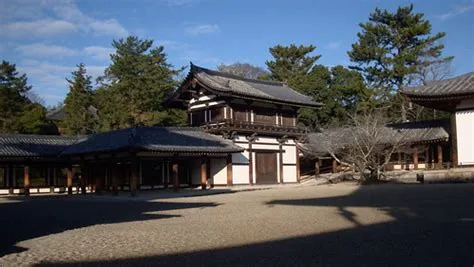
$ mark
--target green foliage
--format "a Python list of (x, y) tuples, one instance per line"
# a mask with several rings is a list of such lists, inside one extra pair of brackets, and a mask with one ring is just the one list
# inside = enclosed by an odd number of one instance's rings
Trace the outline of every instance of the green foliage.
[(352, 50), (348, 52), (350, 60), (358, 64), (352, 68), (363, 72), (368, 82), (377, 89), (376, 99), (383, 105), (388, 104), (392, 101), (398, 102), (398, 107), (394, 111), (401, 115), (401, 120), (405, 121), (407, 117), (405, 104), (399, 93), (402, 88), (409, 83), (410, 77), (422, 66), (427, 66), (439, 60), (444, 46), (438, 42), (446, 34), (442, 32), (432, 35), (430, 22), (424, 19), (424, 13), (413, 13), (413, 5), (403, 7), (399, 7), (395, 13), (377, 8), (370, 14), (369, 22), (359, 24), (362, 30), (358, 35), (358, 41), (352, 45)]
[(330, 69), (327, 67), (316, 63), (320, 56), (310, 56), (309, 54), (315, 51), (315, 46), (301, 46), (291, 45), (287, 47), (279, 45), (269, 49), (274, 58), (274, 61), (267, 61), (266, 63), (271, 73), (270, 77), (275, 80), (283, 81), (287, 82), (290, 87), (300, 92), (313, 98), (315, 101), (323, 103), (322, 110), (316, 110), (302, 107), (299, 112), (299, 121), (313, 129), (329, 125), (338, 125), (342, 124), (348, 120), (347, 113), (354, 112), (359, 109), (371, 105), (370, 100), (371, 92), (366, 86), (363, 77), (356, 71), (347, 69), (342, 66), (337, 66)]
[(15, 130), (14, 124), (16, 119), (21, 116), (25, 108), (30, 102), (26, 96), (32, 87), (27, 84), (27, 78), (25, 74), (21, 75), (17, 72), (15, 65), (5, 61), (2, 61), (0, 68), (0, 132), (11, 132)]
[(82, 135), (96, 132), (98, 123), (92, 108), (93, 101), (91, 77), (87, 75), (85, 65), (81, 63), (82, 64), (77, 65), (77, 70), (72, 73), (72, 79), (67, 79), (69, 86), (69, 91), (64, 102), (64, 107), (66, 115), (62, 124), (62, 126), (66, 135)]
[(153, 40), (142, 40), (134, 36), (130, 36), (126, 39), (114, 40), (112, 44), (116, 51), (111, 56), (112, 63), (106, 70), (104, 76), (98, 79), (103, 84), (97, 92), (96, 103), (100, 111), (101, 130), (109, 130), (130, 127), (137, 125), (167, 125), (181, 120), (182, 113), (176, 112), (171, 112), (164, 109), (161, 104), (167, 95), (178, 85), (173, 78), (180, 73), (183, 69), (175, 69), (168, 62), (162, 46), (152, 48)]
[(25, 74), (20, 75), (17, 71), (15, 65), (5, 61), (2, 61), (0, 68), (0, 132), (5, 133), (48, 134), (56, 134), (57, 132), (54, 126), (46, 122), (45, 116), (46, 114), (46, 109), (39, 103), (33, 103), (28, 97), (31, 93), (31, 87), (27, 83), (27, 78)]

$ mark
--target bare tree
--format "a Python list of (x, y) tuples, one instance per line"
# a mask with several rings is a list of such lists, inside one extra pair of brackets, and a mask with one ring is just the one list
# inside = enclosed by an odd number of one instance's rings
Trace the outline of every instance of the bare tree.
[[(446, 79), (452, 76), (452, 63), (453, 57), (448, 57), (433, 61), (427, 65), (419, 65), (417, 72), (410, 77), (410, 86), (414, 87), (426, 85), (430, 83)], [(409, 110), (409, 117), (415, 120), (425, 119), (429, 118), (436, 119), (438, 114), (435, 109), (428, 109), (422, 106), (418, 105), (414, 105), (410, 103)], [(422, 62), (429, 61), (421, 59)]]
[(237, 62), (238, 63), (228, 64), (230, 65), (221, 64), (217, 66), (217, 70), (223, 72), (231, 74), (245, 78), (254, 79), (258, 79), (269, 75), (269, 72), (262, 68), (257, 66), (252, 65), (247, 63), (243, 63)]
[(333, 157), (339, 164), (349, 167), (353, 167), (360, 175), (360, 181), (376, 181), (380, 179), (381, 175), (385, 168), (390, 162), (392, 155), (399, 152), (406, 153), (414, 152), (410, 145), (409, 138), (406, 131), (394, 128), (388, 126), (389, 119), (383, 115), (387, 112), (377, 109), (350, 116), (351, 125), (343, 128), (331, 129), (322, 132), (326, 141), (324, 145), (327, 153)]
[(44, 99), (36, 93), (30, 90), (26, 93), (26, 97), (33, 103), (39, 104), (43, 106), (45, 106), (45, 102), (46, 103)]

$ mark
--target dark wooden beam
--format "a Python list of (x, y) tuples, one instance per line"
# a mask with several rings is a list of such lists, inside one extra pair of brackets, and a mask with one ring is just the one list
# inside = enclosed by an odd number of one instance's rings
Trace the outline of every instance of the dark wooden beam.
[(172, 165), (172, 171), (173, 187), (173, 191), (178, 191), (180, 185), (179, 182), (179, 167), (178, 162), (174, 161)]
[(208, 161), (206, 157), (202, 157), (201, 160), (201, 186), (202, 190), (206, 190), (207, 186), (207, 161)]
[(138, 159), (135, 157), (134, 157), (131, 162), (131, 168), (130, 187), (130, 192), (131, 196), (136, 196), (137, 194), (139, 169), (138, 166)]
[(227, 167), (227, 186), (233, 186), (233, 175), (232, 158), (232, 154), (230, 153), (228, 154), (227, 155), (226, 161)]
[(283, 153), (284, 151), (282, 146), (283, 142), (279, 142), (279, 167), (280, 177), (279, 181), (282, 185), (284, 182), (284, 178), (283, 180), (284, 175), (283, 158)]
[(437, 162), (440, 168), (444, 167), (443, 166), (443, 155), (442, 146), (443, 145), (439, 144), (437, 146)]
[(450, 120), (451, 122), (451, 144), (452, 150), (451, 148), (452, 159), (452, 163), (453, 167), (457, 167), (458, 165), (458, 158), (457, 139), (456, 118), (456, 114), (452, 112)]
[(31, 166), (28, 165), (24, 166), (24, 194), (25, 196), (29, 196), (30, 194), (30, 167)]
[(88, 182), (89, 170), (88, 165), (85, 163), (84, 162), (81, 166), (81, 178), (80, 182), (81, 192), (82, 194), (86, 194), (87, 182)]
[(300, 181), (300, 164), (299, 149), (300, 148), (296, 147), (296, 163), (297, 179), (298, 184)]
[(413, 158), (414, 170), (418, 170), (418, 148), (419, 147), (415, 146), (413, 148)]
[(67, 175), (66, 179), (67, 189), (67, 194), (70, 195), (72, 194), (72, 187), (73, 171), (73, 167), (69, 165), (67, 168)]

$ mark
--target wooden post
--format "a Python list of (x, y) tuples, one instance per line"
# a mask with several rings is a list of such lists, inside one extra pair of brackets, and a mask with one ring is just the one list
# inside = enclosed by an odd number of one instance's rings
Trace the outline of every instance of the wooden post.
[(169, 162), (164, 162), (164, 172), (163, 181), (163, 185), (165, 189), (168, 188), (169, 172)]
[(7, 170), (7, 180), (9, 184), (8, 183), (9, 189), (9, 194), (13, 194), (14, 184), (13, 170), (13, 166), (12, 165), (8, 165)]
[(332, 161), (332, 173), (336, 173), (337, 171), (337, 162), (334, 158)]
[(130, 186), (130, 190), (131, 196), (135, 196), (137, 195), (137, 191), (138, 175), (138, 160), (134, 157), (131, 162), (131, 171)]
[(253, 140), (249, 140), (249, 147), (248, 151), (249, 155), (249, 185), (253, 185), (253, 161), (252, 144)]
[(296, 163), (297, 179), (298, 184), (300, 181), (300, 164), (299, 149), (300, 148), (296, 147)]
[(458, 165), (458, 157), (457, 152), (458, 154), (457, 143), (457, 139), (456, 118), (456, 114), (455, 112), (451, 114), (451, 140), (452, 144), (451, 142), (452, 151), (451, 149), (452, 157), (452, 167), (457, 167)]
[(86, 187), (89, 173), (87, 172), (89, 171), (87, 165), (88, 164), (83, 163), (81, 167), (81, 179), (80, 183), (81, 191), (82, 194), (86, 194)]
[(201, 160), (201, 186), (202, 190), (206, 190), (207, 184), (207, 159), (206, 157), (202, 157)]
[(29, 196), (30, 194), (30, 168), (27, 164), (25, 167), (24, 165), (24, 192), (25, 196)]
[(233, 186), (233, 175), (232, 158), (232, 154), (228, 153), (230, 154), (227, 154), (227, 160), (226, 158), (227, 168), (227, 186)]
[(70, 195), (72, 194), (72, 186), (73, 174), (73, 170), (72, 166), (68, 166), (67, 169), (67, 194)]
[(418, 170), (418, 147), (416, 146), (414, 146), (413, 157), (414, 170)]
[(99, 169), (103, 166), (98, 165), (97, 164), (95, 168), (96, 168), (94, 176), (95, 176), (95, 193), (99, 195), (102, 194), (103, 187), (103, 183), (102, 181), (104, 177), (103, 177), (100, 175), (98, 175), (102, 173), (101, 169), (99, 172)]
[(439, 168), (443, 168), (443, 155), (442, 146), (443, 145), (439, 144), (437, 146), (437, 162), (439, 166)]
[(112, 184), (112, 191), (113, 195), (118, 195), (118, 183), (117, 170), (117, 166), (116, 162), (112, 162), (114, 163), (110, 164), (110, 169)]
[(283, 149), (282, 144), (280, 141), (279, 148), (279, 167), (280, 177), (279, 181), (282, 185), (284, 182), (284, 178), (283, 180), (284, 175), (283, 160)]
[(320, 173), (320, 169), (321, 165), (320, 160), (318, 157), (315, 161), (315, 175), (319, 175)]
[(178, 170), (179, 172), (179, 166), (177, 162), (174, 162), (172, 165), (172, 173), (173, 187), (173, 191), (178, 191), (179, 187), (179, 175)]

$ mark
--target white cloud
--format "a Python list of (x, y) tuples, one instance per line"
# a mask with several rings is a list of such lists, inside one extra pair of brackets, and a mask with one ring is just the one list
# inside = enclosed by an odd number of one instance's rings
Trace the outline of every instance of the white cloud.
[(89, 46), (84, 48), (84, 52), (87, 56), (91, 56), (93, 58), (101, 60), (106, 60), (110, 59), (110, 54), (112, 54), (116, 51), (114, 49), (109, 47), (95, 46)]
[(192, 26), (187, 28), (186, 27), (186, 32), (187, 32), (192, 35), (199, 35), (206, 34), (215, 33), (220, 31), (220, 27), (216, 24), (203, 24), (201, 25)]
[(35, 21), (27, 22), (16, 22), (0, 25), (0, 34), (5, 36), (12, 37), (50, 37), (52, 36), (70, 33), (76, 31), (76, 26), (68, 21), (60, 20), (43, 19)]
[(24, 56), (33, 57), (67, 57), (76, 55), (77, 51), (70, 49), (66, 47), (54, 45), (47, 45), (40, 43), (35, 43), (37, 44), (21, 45), (14, 49)]
[(325, 45), (325, 48), (330, 50), (334, 50), (339, 48), (340, 47), (342, 43), (339, 41), (332, 41)]
[[(105, 36), (122, 37), (127, 35), (128, 31), (114, 18), (106, 19), (97, 19), (83, 13), (78, 7), (74, 1), (42, 1), (22, 0), (18, 2), (12, 1), (7, 4), (7, 11), (4, 10), (0, 11), (0, 15), (5, 15), (6, 18), (2, 17), (0, 27), (0, 34), (10, 37), (27, 37), (31, 36), (40, 37), (48, 37), (56, 35), (66, 34), (75, 31), (79, 31), (100, 36)], [(10, 21), (15, 19), (21, 19), (21, 21)]]
[(456, 17), (463, 14), (471, 11), (474, 10), (474, 3), (471, 4), (462, 6), (458, 6), (458, 7), (450, 11), (443, 14), (438, 15), (435, 17), (443, 21)]

